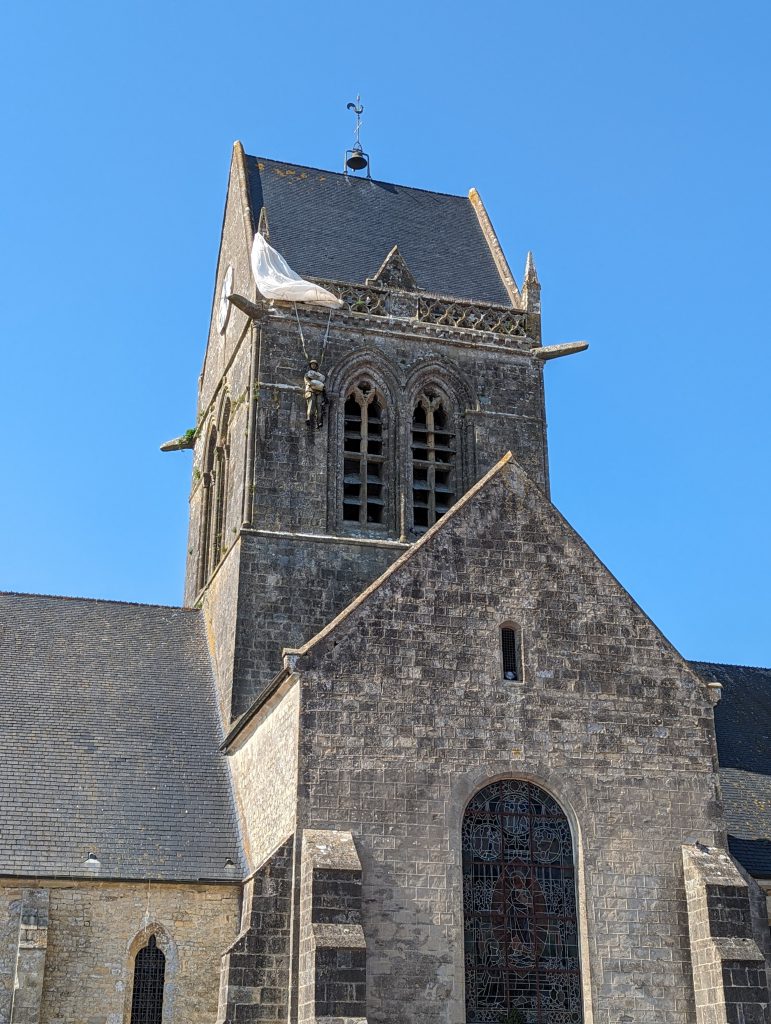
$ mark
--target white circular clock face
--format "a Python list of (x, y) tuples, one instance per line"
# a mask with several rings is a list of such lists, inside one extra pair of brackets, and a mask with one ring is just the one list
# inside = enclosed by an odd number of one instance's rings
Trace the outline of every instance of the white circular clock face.
[(229, 265), (224, 277), (220, 293), (219, 303), (217, 311), (217, 324), (219, 333), (223, 333), (226, 327), (228, 321), (230, 310), (230, 304), (227, 297), (232, 293), (234, 273), (233, 266)]

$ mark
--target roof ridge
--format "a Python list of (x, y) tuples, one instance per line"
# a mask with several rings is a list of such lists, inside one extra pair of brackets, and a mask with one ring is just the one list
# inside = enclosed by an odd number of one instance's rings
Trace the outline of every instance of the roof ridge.
[(10, 596), (17, 597), (34, 597), (54, 600), (77, 601), (99, 604), (114, 604), (137, 607), (150, 608), (160, 608), (179, 611), (200, 613), (200, 609), (179, 605), (170, 605), (148, 602), (129, 601), (120, 599), (98, 598), (75, 595), (68, 595), (34, 592), (0, 591), (0, 597)]
[(747, 669), (757, 671), (771, 672), (771, 666), (751, 665), (736, 663), (731, 663), (688, 659), (689, 663), (703, 665), (718, 667)]
[(426, 194), (458, 199), (470, 202), (468, 195), (424, 188), (376, 178), (361, 178), (355, 175), (349, 175), (342, 172), (273, 158), (245, 153), (246, 158), (273, 164), (299, 168), (350, 180), (369, 181), (376, 184), (391, 185), (411, 191), (421, 192)]

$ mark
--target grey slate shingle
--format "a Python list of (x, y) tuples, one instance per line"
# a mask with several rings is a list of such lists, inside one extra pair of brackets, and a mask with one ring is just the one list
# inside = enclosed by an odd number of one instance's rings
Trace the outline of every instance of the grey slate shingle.
[(771, 669), (698, 662), (691, 662), (692, 667), (706, 680), (718, 680), (723, 686), (721, 699), (715, 709), (715, 717), (721, 782), (731, 851), (749, 872), (758, 877), (771, 877)]
[(469, 199), (280, 162), (247, 156), (246, 161), (251, 207), (256, 224), (262, 207), (266, 207), (271, 243), (300, 276), (361, 283), (375, 274), (393, 246), (397, 244), (420, 289), (445, 296), (512, 306)]
[(222, 740), (201, 613), (194, 610), (34, 595), (0, 594), (0, 731), (4, 753), (0, 761), (0, 874), (91, 876), (82, 864), (91, 850), (101, 861), (100, 877), (170, 880), (228, 879), (225, 861), (230, 857), (241, 874), (242, 856), (228, 769), (217, 747)]

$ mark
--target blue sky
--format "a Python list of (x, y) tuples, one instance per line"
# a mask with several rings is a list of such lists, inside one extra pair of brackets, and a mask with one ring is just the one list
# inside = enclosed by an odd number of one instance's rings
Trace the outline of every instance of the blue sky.
[(3, 97), (3, 157), (0, 163), (0, 271), (4, 343), (0, 393), (3, 445), (3, 499), (0, 505), (0, 588), (165, 603), (181, 601), (190, 456), (159, 454), (159, 443), (193, 425), (231, 146), (236, 137), (253, 153), (337, 170), (352, 134), (346, 103), (360, 90), (366, 108), (362, 138), (378, 178), (449, 192), (479, 188), (516, 276), (533, 248), (543, 288), (545, 344), (586, 337), (591, 351), (546, 366), (553, 499), (559, 508), (680, 650), (690, 657), (771, 665), (769, 630), (769, 381), (771, 366), (766, 291), (770, 260), (768, 3), (691, 2), (410, 3), (394, 0), (387, 5), (124, 2), (8, 4), (0, 16), (0, 93)]

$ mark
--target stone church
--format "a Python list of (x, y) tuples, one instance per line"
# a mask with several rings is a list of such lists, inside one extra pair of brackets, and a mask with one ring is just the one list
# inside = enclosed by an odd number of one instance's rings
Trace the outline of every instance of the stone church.
[[(185, 601), (181, 608), (22, 594), (0, 595), (3, 751), (0, 767), (0, 1023), (5, 1024), (726, 1024), (769, 1024), (769, 927), (766, 895), (771, 885), (771, 670), (685, 661), (550, 502), (544, 394), (545, 364), (582, 346), (541, 344), (540, 283), (531, 257), (517, 284), (477, 191), (458, 197), (248, 156), (235, 144), (230, 174), (195, 428), (170, 447), (194, 448)], [(249, 267), (256, 232), (300, 275), (337, 296), (340, 309), (264, 300)], [(322, 384), (309, 391), (311, 360)]]

